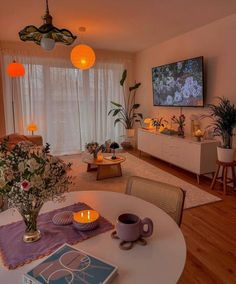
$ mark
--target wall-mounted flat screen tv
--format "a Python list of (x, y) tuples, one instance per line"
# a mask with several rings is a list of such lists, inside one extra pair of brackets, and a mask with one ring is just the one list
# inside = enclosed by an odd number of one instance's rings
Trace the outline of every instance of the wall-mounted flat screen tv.
[(152, 75), (153, 97), (153, 102), (154, 106), (168, 106), (191, 107), (202, 107), (204, 104), (204, 95), (203, 72), (203, 57), (197, 57), (195, 58), (189, 59), (157, 67), (152, 68)]

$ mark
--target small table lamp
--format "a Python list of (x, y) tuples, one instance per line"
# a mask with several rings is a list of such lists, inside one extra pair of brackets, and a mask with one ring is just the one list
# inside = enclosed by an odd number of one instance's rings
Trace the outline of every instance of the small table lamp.
[(144, 123), (147, 124), (147, 128), (150, 129), (154, 128), (152, 126), (152, 119), (150, 118), (145, 118)]
[(119, 144), (116, 142), (112, 142), (114, 143), (111, 143), (110, 147), (112, 150), (113, 156), (112, 154), (112, 159), (116, 159), (115, 150), (116, 149), (120, 148), (119, 147)]
[(37, 131), (38, 129), (37, 125), (35, 123), (31, 123), (27, 126), (27, 130), (31, 132), (32, 134), (33, 135), (34, 135), (34, 131)]

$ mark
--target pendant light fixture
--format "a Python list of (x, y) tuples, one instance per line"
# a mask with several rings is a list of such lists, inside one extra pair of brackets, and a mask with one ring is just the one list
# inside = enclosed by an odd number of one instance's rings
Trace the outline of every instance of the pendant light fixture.
[(43, 17), (43, 25), (38, 28), (33, 25), (29, 25), (19, 32), (19, 36), (22, 41), (32, 41), (39, 45), (44, 49), (49, 51), (53, 49), (55, 45), (55, 43), (61, 43), (67, 45), (71, 45), (74, 41), (76, 38), (69, 30), (65, 29), (59, 29), (53, 26), (52, 21), (52, 17), (49, 12), (48, 1), (49, 0), (46, 0), (46, 11), (44, 16)]
[[(95, 63), (96, 58), (94, 50), (89, 46), (84, 44), (80, 44), (78, 45), (77, 45), (72, 49), (70, 57), (71, 59), (72, 64), (77, 68), (83, 70), (85, 70), (91, 68)], [(81, 32), (85, 32), (86, 30), (86, 28), (84, 27), (80, 27), (79, 30)]]

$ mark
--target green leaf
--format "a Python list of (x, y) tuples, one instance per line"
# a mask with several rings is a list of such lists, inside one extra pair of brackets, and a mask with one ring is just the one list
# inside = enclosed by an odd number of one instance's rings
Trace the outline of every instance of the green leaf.
[(114, 122), (114, 126), (119, 122), (121, 122), (120, 118), (117, 118)]
[(136, 109), (140, 107), (140, 104), (134, 104), (132, 107), (132, 109)]
[(123, 72), (122, 77), (120, 81), (120, 85), (123, 86), (127, 76), (127, 72), (126, 68)]
[(143, 119), (143, 114), (141, 113), (137, 113), (138, 116), (142, 119)]
[(121, 110), (122, 109), (116, 109), (113, 114), (113, 117), (117, 115)]
[(111, 109), (108, 113), (108, 117), (114, 110), (115, 112), (115, 109)]
[(133, 86), (129, 87), (129, 91), (132, 91), (138, 89), (140, 87), (141, 83), (137, 83)]
[(118, 103), (111, 101), (111, 104), (115, 105), (117, 107), (122, 107), (122, 105)]

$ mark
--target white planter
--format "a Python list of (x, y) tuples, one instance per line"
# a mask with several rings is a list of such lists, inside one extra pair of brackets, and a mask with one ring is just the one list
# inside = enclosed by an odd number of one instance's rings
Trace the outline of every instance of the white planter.
[(126, 136), (129, 138), (131, 138), (135, 136), (135, 129), (126, 129)]
[(217, 150), (218, 160), (222, 162), (229, 163), (233, 162), (234, 160), (234, 154), (235, 150), (233, 149), (227, 149), (219, 147), (217, 147)]

